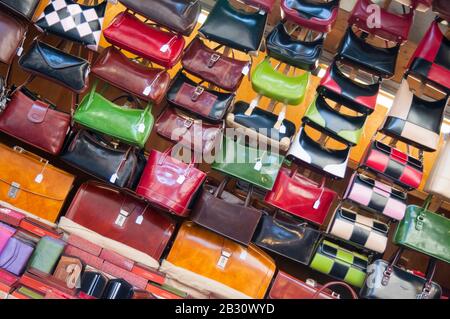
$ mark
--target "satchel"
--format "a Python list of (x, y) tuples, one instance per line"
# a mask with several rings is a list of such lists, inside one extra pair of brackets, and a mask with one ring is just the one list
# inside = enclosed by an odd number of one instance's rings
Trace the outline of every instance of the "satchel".
[[(2, 35), (0, 42), (0, 62), (7, 64), (11, 64), (15, 56), (21, 54), (23, 43), (26, 37), (27, 27), (25, 24), (4, 12), (0, 10), (0, 31)], [(0, 5), (4, 2), (0, 1)]]
[(201, 11), (201, 3), (197, 0), (144, 0), (120, 0), (121, 3), (131, 10), (155, 22), (159, 25), (166, 27), (185, 36), (190, 36), (194, 29)]
[(338, 207), (328, 227), (327, 232), (332, 235), (356, 245), (378, 253), (383, 254), (387, 246), (388, 238), (389, 226), (386, 224), (376, 220), (359, 214), (343, 207)]
[(318, 88), (318, 92), (322, 95), (357, 112), (365, 114), (370, 114), (375, 110), (381, 82), (380, 80), (372, 84), (364, 84), (354, 81), (345, 75), (341, 71), (336, 63), (332, 63), (328, 68), (326, 74), (322, 79)]
[(143, 149), (153, 127), (154, 119), (151, 110), (152, 104), (149, 102), (144, 110), (140, 109), (129, 109), (118, 105), (108, 100), (98, 93), (96, 93), (97, 82), (96, 80), (90, 92), (85, 96), (76, 110), (73, 117), (74, 121), (86, 127), (96, 131), (116, 138), (130, 144), (136, 145)]
[(180, 160), (171, 156), (172, 147), (162, 153), (155, 150), (151, 150), (148, 160), (136, 190), (136, 193), (144, 198), (153, 204), (163, 208), (171, 213), (182, 216), (187, 216), (190, 211), (191, 205), (198, 191), (206, 178), (206, 174), (194, 166), (193, 158), (191, 158), (191, 162), (187, 164)]
[(127, 12), (122, 12), (117, 15), (109, 26), (103, 33), (106, 39), (109, 43), (145, 59), (147, 59), (167, 69), (169, 69), (176, 65), (181, 58), (185, 44), (185, 41), (182, 35), (173, 33), (168, 31), (164, 31), (153, 25), (147, 24), (131, 14)]
[(170, 76), (164, 69), (152, 68), (147, 67), (137, 62), (133, 62), (124, 54), (112, 46), (105, 49), (96, 61), (91, 70), (95, 76), (117, 87), (146, 101), (151, 101), (156, 104), (160, 104), (164, 98), (170, 83)]
[(320, 243), (310, 265), (311, 268), (317, 271), (328, 275), (338, 280), (342, 280), (356, 287), (360, 288), (363, 286), (366, 276), (366, 272), (368, 264), (368, 257), (353, 251), (347, 250), (325, 239), (320, 242)]
[(0, 269), (3, 269), (17, 276), (21, 276), (24, 272), (28, 263), (29, 259), (33, 253), (34, 247), (30, 244), (15, 237), (11, 237), (8, 241), (6, 245), (0, 255)]
[(228, 0), (218, 0), (209, 14), (205, 22), (198, 31), (200, 35), (208, 39), (234, 49), (248, 53), (253, 52), (257, 53), (261, 45), (268, 17), (268, 13), (260, 12), (251, 13), (236, 8), (231, 5)]
[(251, 61), (243, 61), (235, 59), (233, 52), (231, 58), (218, 51), (221, 46), (212, 49), (205, 45), (201, 39), (197, 37), (195, 37), (186, 49), (182, 59), (183, 68), (190, 73), (223, 89), (234, 93), (239, 87), (244, 76), (250, 71), (251, 65)]
[[(40, 0), (0, 0), (0, 5), (7, 8), (8, 9), (12, 12), (26, 19), (27, 20), (31, 20), (40, 2)], [(2, 36), (6, 35), (3, 32)]]
[(96, 134), (81, 130), (76, 133), (75, 132), (60, 158), (66, 162), (82, 170), (87, 173), (116, 185), (117, 186), (123, 188), (135, 189), (139, 181), (141, 175), (146, 163), (146, 159), (142, 151), (137, 150), (130, 146), (119, 146)]
[(0, 200), (8, 203), (27, 212), (47, 220), (51, 222), (55, 222), (74, 181), (74, 176), (71, 175), (50, 165), (48, 161), (37, 156), (17, 146), (11, 149), (0, 143)]
[(162, 264), (160, 270), (166, 273), (166, 283), (173, 286), (177, 282), (181, 282), (210, 297), (223, 298), (249, 298), (262, 299), (265, 295), (275, 271), (275, 263), (269, 256), (252, 244), (248, 247), (243, 246), (189, 222), (185, 222), (181, 227), (167, 258)]
[(350, 181), (344, 196), (344, 199), (350, 200), (354, 203), (359, 205), (371, 212), (384, 215), (395, 220), (402, 220), (406, 211), (407, 201), (407, 193), (401, 191), (383, 183), (361, 174), (354, 173)]
[(210, 185), (204, 185), (202, 193), (196, 201), (191, 214), (191, 220), (197, 224), (241, 244), (248, 246), (255, 232), (262, 214), (260, 211), (250, 206), (253, 190), (251, 186), (244, 202), (234, 195), (223, 191), (230, 178), (225, 178), (217, 188)]
[(426, 193), (438, 195), (443, 197), (450, 201), (450, 169), (449, 171), (450, 163), (450, 135), (446, 134), (444, 139), (444, 143), (441, 148), (437, 157), (433, 165), (433, 167), (427, 179), (424, 189)]
[(108, 3), (106, 0), (94, 6), (82, 5), (73, 0), (48, 0), (48, 3), (44, 10), (37, 20), (35, 26), (41, 31), (51, 33), (66, 39), (83, 44), (92, 50), (97, 51), (99, 45), (106, 9)]
[(433, 195), (429, 195), (422, 207), (411, 205), (407, 207), (405, 217), (399, 224), (394, 235), (393, 242), (397, 245), (403, 246), (422, 253), (445, 262), (450, 263), (450, 220), (443, 215), (439, 215), (428, 210)]
[(400, 259), (403, 250), (400, 247), (389, 262), (381, 259), (379, 259), (369, 265), (367, 271), (368, 275), (364, 284), (360, 292), (361, 297), (367, 299), (440, 299), (442, 292), (441, 287), (436, 283), (432, 281), (436, 266), (433, 260), (430, 262), (427, 270), (427, 274), (426, 278), (418, 276), (398, 266), (397, 265)]
[(314, 71), (319, 65), (319, 61), (323, 48), (324, 36), (320, 36), (312, 41), (303, 41), (293, 38), (286, 30), (285, 25), (281, 22), (275, 26), (266, 39), (267, 54), (271, 57), (290, 65), (307, 71)]
[(414, 146), (425, 151), (432, 152), (436, 151), (439, 146), (441, 126), (444, 118), (444, 114), (448, 98), (448, 94), (444, 99), (433, 101), (425, 100), (417, 96), (411, 91), (407, 80), (403, 79), (390, 110), (380, 131), (384, 134), (391, 136)]
[(170, 103), (187, 111), (198, 115), (213, 122), (218, 122), (222, 120), (230, 107), (236, 93), (225, 93), (210, 89), (200, 85), (204, 82), (197, 83), (187, 77), (181, 69), (175, 77), (167, 94), (167, 99)]

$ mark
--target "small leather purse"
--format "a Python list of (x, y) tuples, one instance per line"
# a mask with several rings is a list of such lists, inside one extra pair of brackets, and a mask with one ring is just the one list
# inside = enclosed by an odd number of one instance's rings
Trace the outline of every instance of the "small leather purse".
[(33, 252), (34, 248), (32, 245), (15, 237), (11, 237), (8, 241), (6, 245), (0, 254), (0, 269), (3, 269), (17, 276), (21, 276), (25, 270), (28, 262)]
[(443, 197), (450, 201), (450, 170), (448, 169), (450, 166), (450, 134), (446, 134), (444, 138), (444, 142), (434, 163), (431, 171), (427, 179), (424, 189), (424, 191), (430, 194), (438, 195)]
[(40, 0), (19, 0), (21, 1), (13, 0), (0, 0), (0, 5), (8, 9), (19, 16), (24, 18), (27, 20), (31, 20), (40, 2)]
[(199, 84), (187, 77), (181, 69), (175, 77), (167, 94), (167, 99), (170, 103), (187, 111), (193, 113), (213, 122), (218, 122), (222, 120), (230, 107), (235, 95), (234, 93), (226, 93), (206, 88), (200, 84), (204, 82), (203, 81)]
[[(21, 54), (23, 43), (25, 41), (27, 29), (27, 26), (19, 20), (10, 15), (5, 12), (1, 11), (0, 14), (0, 31), (2, 32), (2, 36), (0, 40), (0, 62), (7, 64), (11, 64), (15, 56)], [(0, 1), (0, 5), (4, 2)]]
[(9, 239), (13, 236), (16, 231), (16, 229), (12, 227), (0, 222), (0, 254), (6, 245)]

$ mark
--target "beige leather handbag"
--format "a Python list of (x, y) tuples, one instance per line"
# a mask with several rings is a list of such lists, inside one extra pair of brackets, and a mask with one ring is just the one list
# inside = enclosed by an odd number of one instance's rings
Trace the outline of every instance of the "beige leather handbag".
[(424, 190), (429, 193), (439, 195), (443, 197), (448, 200), (450, 200), (450, 134), (446, 134), (444, 137), (444, 144), (439, 152), (439, 153), (431, 172), (427, 180)]

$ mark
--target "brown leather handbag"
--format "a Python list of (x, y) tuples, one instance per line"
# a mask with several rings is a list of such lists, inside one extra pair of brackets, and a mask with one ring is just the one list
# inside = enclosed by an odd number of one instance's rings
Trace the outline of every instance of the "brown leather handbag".
[(257, 227), (262, 214), (259, 210), (250, 207), (253, 188), (251, 187), (244, 202), (237, 197), (224, 191), (224, 189), (230, 178), (225, 178), (217, 188), (210, 185), (204, 185), (202, 194), (194, 206), (191, 213), (191, 220), (200, 225), (219, 234), (244, 245), (249, 245)]
[(0, 35), (1, 33), (0, 42), (0, 62), (7, 64), (11, 64), (14, 57), (22, 52), (19, 51), (25, 39), (27, 29), (26, 25), (11, 15), (4, 11), (0, 11)]
[(100, 57), (96, 61), (91, 70), (93, 74), (105, 81), (110, 83), (115, 86), (146, 101), (152, 101), (157, 104), (161, 103), (166, 93), (170, 83), (170, 76), (164, 69), (152, 68), (147, 67), (137, 62), (132, 61), (119, 50), (111, 46), (104, 50)]
[(55, 222), (74, 181), (74, 176), (71, 175), (50, 165), (48, 161), (17, 146), (12, 149), (0, 143), (0, 200), (8, 203), (18, 208), (47, 220), (51, 222)]

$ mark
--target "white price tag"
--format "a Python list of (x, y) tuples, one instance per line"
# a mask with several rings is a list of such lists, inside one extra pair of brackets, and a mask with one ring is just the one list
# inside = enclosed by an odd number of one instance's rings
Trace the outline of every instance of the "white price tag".
[(255, 165), (254, 168), (256, 171), (260, 171), (261, 170), (263, 165), (261, 160), (258, 160)]
[(17, 56), (21, 56), (24, 50), (24, 49), (22, 46), (18, 48), (17, 52)]
[(117, 173), (114, 173), (110, 178), (109, 182), (114, 184), (118, 178), (118, 177)]
[(242, 73), (243, 74), (246, 76), (247, 76), (250, 70), (250, 66), (248, 65), (247, 65), (243, 68)]
[(39, 184), (43, 181), (43, 174), (41, 173), (36, 176), (34, 181)]
[(285, 134), (286, 132), (286, 127), (283, 123), (280, 127), (279, 131), (281, 134)]
[(165, 53), (169, 50), (169, 46), (168, 44), (164, 44), (160, 49), (161, 52)]
[(135, 222), (136, 224), (141, 225), (143, 221), (144, 217), (143, 219), (143, 215), (139, 215), (136, 219)]
[(183, 184), (186, 178), (184, 175), (180, 175), (177, 179), (177, 180), (176, 182), (181, 185), (182, 184)]
[(151, 86), (148, 86), (144, 89), (143, 94), (143, 95), (148, 96), (151, 92), (151, 88), (152, 90)]
[(141, 123), (142, 124), (139, 124), (138, 128), (138, 132), (140, 133), (144, 133), (145, 129), (145, 124)]
[(316, 200), (313, 206), (313, 209), (318, 209), (321, 203), (320, 200)]

